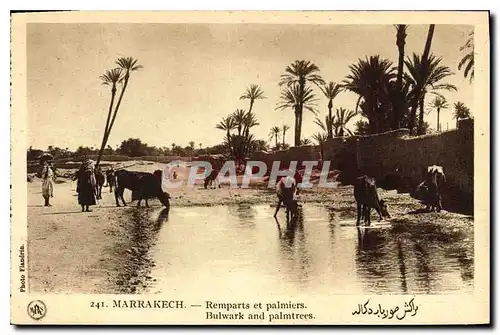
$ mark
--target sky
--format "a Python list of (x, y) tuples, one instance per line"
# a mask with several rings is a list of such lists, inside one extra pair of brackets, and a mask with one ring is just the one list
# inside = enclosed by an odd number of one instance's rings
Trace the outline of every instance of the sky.
[[(297, 60), (309, 60), (318, 65), (322, 77), (327, 81), (341, 82), (349, 73), (349, 66), (366, 57), (378, 54), (397, 65), (398, 53), (395, 30), (392, 25), (326, 25), (214, 24), (90, 23), (78, 24), (56, 23), (29, 23), (27, 30), (28, 145), (45, 150), (50, 145), (75, 150), (79, 145), (98, 147), (102, 138), (111, 95), (109, 86), (102, 85), (99, 76), (107, 70), (116, 67), (115, 60), (120, 57), (135, 57), (144, 68), (132, 74), (108, 142), (113, 148), (128, 138), (139, 138), (149, 145), (172, 147), (172, 143), (183, 146), (192, 141), (205, 147), (221, 143), (224, 133), (214, 127), (223, 118), (237, 109), (248, 109), (249, 101), (238, 99), (250, 84), (259, 84), (268, 99), (257, 100), (253, 108), (260, 125), (251, 129), (257, 138), (268, 140), (270, 127), (286, 124), (293, 128), (293, 110), (275, 111), (280, 93), (279, 80), (287, 65)], [(460, 50), (473, 26), (459, 25), (436, 25), (431, 52), (442, 59), (442, 64), (449, 66), (455, 74), (443, 81), (457, 86), (458, 92), (442, 92), (451, 106), (458, 101), (462, 101), (473, 110), (473, 86), (457, 67), (463, 54)], [(409, 25), (407, 32), (405, 55), (423, 52), (429, 25)], [(333, 102), (335, 108), (355, 109), (357, 95), (344, 91)], [(321, 129), (314, 123), (315, 115), (304, 111), (302, 138), (309, 138)], [(441, 112), (441, 126), (443, 130), (455, 128), (455, 121), (450, 108)], [(322, 120), (327, 113), (327, 101), (318, 89), (314, 88), (318, 98), (317, 109)], [(436, 113), (432, 112), (425, 117), (432, 127), (436, 129)], [(293, 143), (293, 131), (288, 131), (285, 142)], [(348, 128), (354, 129), (355, 118)]]

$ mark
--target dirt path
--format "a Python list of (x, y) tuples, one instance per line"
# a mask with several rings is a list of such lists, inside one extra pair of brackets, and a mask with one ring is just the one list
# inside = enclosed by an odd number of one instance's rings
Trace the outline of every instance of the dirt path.
[[(51, 200), (53, 207), (43, 207), (40, 179), (28, 184), (28, 243), (29, 291), (60, 293), (134, 293), (149, 280), (148, 269), (154, 265), (147, 254), (159, 226), (151, 221), (150, 214), (162, 208), (156, 200), (151, 201), (152, 209), (135, 209), (135, 202), (126, 208), (115, 208), (114, 196), (107, 189), (103, 189), (103, 198), (91, 213), (81, 213), (75, 191), (76, 183), (62, 178), (55, 186), (55, 197)], [(410, 234), (426, 232), (430, 238), (458, 238), (464, 240), (464, 247), (469, 255), (473, 250), (473, 218), (455, 213), (416, 213), (422, 206), (406, 194), (380, 190), (380, 196), (387, 200), (395, 229), (402, 229)], [(225, 187), (205, 190), (200, 183), (192, 188), (184, 187), (170, 190), (172, 207), (270, 203), (274, 207), (276, 198), (272, 190), (266, 188), (232, 189)], [(342, 218), (355, 218), (355, 208), (352, 186), (346, 186), (333, 189), (321, 189), (315, 188), (302, 191), (298, 198), (300, 203), (316, 202), (325, 204), (335, 216)], [(133, 170), (152, 172), (162, 166), (154, 164), (140, 164), (129, 168)], [(179, 180), (187, 180), (187, 170), (178, 170)], [(130, 193), (126, 190), (125, 199), (130, 199)]]

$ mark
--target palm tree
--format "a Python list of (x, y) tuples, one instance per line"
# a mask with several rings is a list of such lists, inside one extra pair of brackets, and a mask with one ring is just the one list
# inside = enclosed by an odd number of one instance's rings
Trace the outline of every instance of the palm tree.
[(285, 147), (285, 138), (286, 132), (291, 128), (287, 125), (283, 125), (282, 128), (283, 135), (282, 136), (282, 146), (284, 150)]
[(307, 87), (308, 82), (318, 85), (324, 85), (324, 81), (318, 73), (320, 69), (317, 65), (309, 61), (301, 60), (297, 60), (286, 67), (285, 74), (281, 75), (281, 79), (279, 83), (280, 86), (286, 86), (288, 91), (293, 91), (294, 93), (295, 102), (293, 103), (295, 112), (295, 144), (296, 146), (300, 145), (300, 139), (302, 120), (303, 110), (308, 99), (308, 96), (314, 96), (312, 89)]
[(114, 113), (106, 135), (105, 144), (109, 137), (111, 130), (113, 126), (122, 100), (130, 78), (130, 74), (132, 71), (136, 71), (144, 67), (141, 65), (137, 64), (138, 60), (131, 57), (121, 57), (115, 62), (125, 73), (123, 79), (123, 86), (119, 98), (115, 107)]
[(412, 88), (412, 111), (409, 122), (409, 128), (412, 124), (413, 110), (416, 110), (417, 106), (420, 106), (420, 114), (419, 119), (418, 134), (423, 134), (424, 114), (424, 109), (425, 97), (427, 93), (434, 94), (441, 98), (443, 98), (441, 94), (437, 91), (444, 90), (450, 91), (458, 89), (455, 86), (447, 83), (439, 83), (445, 78), (454, 74), (449, 67), (440, 64), (442, 59), (443, 58), (437, 58), (431, 54), (428, 58), (428, 64), (424, 66), (422, 59), (414, 53), (412, 59), (408, 58), (405, 63), (409, 73), (406, 77), (407, 82), (411, 84)]
[(232, 130), (235, 129), (235, 124), (234, 119), (231, 114), (230, 116), (223, 118), (216, 126), (216, 128), (222, 130), (226, 131), (226, 135), (228, 139), (229, 138), (231, 129)]
[(275, 139), (275, 147), (278, 148), (278, 137), (279, 137), (281, 132), (281, 128), (279, 126), (275, 126), (270, 129), (270, 131), (269, 136), (270, 140)]
[(354, 134), (346, 127), (350, 120), (357, 115), (357, 113), (351, 110), (347, 110), (343, 108), (337, 108), (336, 111), (336, 115), (334, 123), (335, 132), (335, 136), (342, 137), (344, 136), (344, 133), (348, 133), (351, 137)]
[(259, 124), (256, 117), (254, 113), (249, 111), (249, 112), (246, 113), (243, 120), (243, 133), (245, 137), (248, 137), (249, 136), (249, 132), (251, 128), (259, 125)]
[(441, 131), (440, 120), (440, 113), (441, 109), (445, 109), (449, 108), (449, 104), (448, 106), (446, 99), (444, 97), (436, 96), (431, 102), (429, 107), (434, 108), (437, 112), (437, 131), (439, 132)]
[(363, 60), (359, 59), (357, 64), (350, 65), (349, 68), (351, 72), (342, 83), (346, 89), (359, 95), (358, 101), (356, 107), (356, 112), (361, 106), (361, 114), (369, 119), (370, 132), (375, 133), (384, 132), (390, 128), (387, 116), (387, 108), (386, 103), (388, 94), (387, 89), (396, 75), (393, 68), (392, 62), (387, 59), (382, 59), (377, 55)]
[[(322, 121), (321, 119), (317, 117), (314, 122), (317, 125), (325, 132), (326, 132), (329, 139), (333, 137), (335, 117), (330, 115), (326, 115), (325, 117), (325, 121)], [(330, 137), (330, 134), (332, 134), (332, 137)]]
[(246, 90), (244, 94), (240, 96), (240, 100), (244, 100), (247, 99), (250, 101), (249, 112), (250, 114), (252, 110), (255, 100), (262, 99), (266, 99), (262, 90), (259, 85), (251, 84)]
[(302, 146), (307, 146), (311, 144), (311, 140), (307, 138), (303, 138), (305, 139), (301, 139), (300, 144)]
[(399, 24), (400, 25), (395, 25), (396, 31), (396, 44), (398, 48), (398, 52), (399, 56), (398, 59), (397, 78), (396, 85), (399, 90), (401, 90), (402, 84), (404, 64), (404, 52), (406, 36), (407, 25), (403, 25)]
[(317, 111), (315, 107), (317, 100), (314, 93), (311, 88), (307, 87), (302, 91), (299, 85), (297, 83), (291, 87), (284, 88), (280, 96), (280, 100), (276, 109), (281, 110), (288, 108), (292, 108), (294, 110), (295, 118), (295, 133), (294, 146), (300, 146), (301, 129), (302, 121), (302, 110), (305, 109), (316, 115)]
[(368, 135), (369, 133), (369, 125), (367, 121), (362, 120), (358, 120), (355, 124), (356, 129), (355, 132), (356, 135)]
[(234, 119), (235, 127), (238, 131), (238, 135), (241, 136), (246, 117), (246, 113), (245, 111), (241, 109), (237, 109), (232, 115), (233, 121)]
[(322, 159), (324, 159), (324, 146), (328, 138), (328, 135), (323, 133), (315, 133), (312, 137), (318, 144), (320, 148), (321, 158)]
[(466, 50), (467, 54), (460, 60), (458, 67), (459, 71), (465, 64), (464, 75), (466, 79), (469, 75), (469, 81), (472, 82), (474, 77), (474, 32), (473, 30), (469, 33), (465, 44), (460, 47), (460, 51)]
[(396, 44), (398, 48), (398, 65), (397, 70), (396, 85), (394, 95), (394, 103), (395, 103), (393, 111), (391, 128), (394, 129), (400, 128), (400, 122), (404, 114), (407, 112), (406, 95), (403, 88), (404, 57), (405, 51), (406, 33), (408, 26), (399, 24), (400, 25), (395, 25), (396, 31)]
[[(333, 82), (329, 82), (329, 83), (322, 86), (320, 86), (320, 88), (322, 92), (328, 100), (328, 119), (331, 120), (333, 119), (332, 113), (333, 101), (340, 92), (342, 92), (343, 88), (342, 86)], [(332, 128), (327, 128), (327, 135), (330, 140), (333, 137)]]
[(458, 130), (458, 123), (460, 119), (469, 118), (471, 117), (470, 110), (463, 102), (459, 101), (454, 104), (454, 111), (455, 109), (453, 116), (456, 120), (456, 127)]
[(105, 144), (106, 135), (108, 132), (114, 101), (116, 94), (116, 84), (122, 80), (122, 72), (121, 68), (116, 68), (111, 70), (107, 70), (104, 74), (99, 77), (102, 81), (102, 84), (105, 85), (111, 86), (111, 99), (104, 132), (102, 141), (98, 156), (96, 163), (96, 167), (98, 166), (102, 157), (106, 143)]
[(226, 141), (228, 145), (228, 148), (230, 151), (231, 147), (231, 133), (230, 135), (231, 130), (235, 129), (236, 125), (235, 121), (232, 115), (230, 115), (222, 119), (216, 126), (216, 128), (222, 130), (226, 132)]
[(173, 143), (171, 144), (172, 148), (172, 155), (175, 155), (176, 145), (177, 144)]
[[(413, 97), (413, 101), (408, 125), (411, 134), (414, 134), (414, 130), (416, 122), (416, 113), (419, 103), (421, 107), (420, 113), (420, 117), (418, 129), (418, 133), (421, 133), (423, 128), (423, 101), (421, 101), (422, 93), (424, 86), (418, 85), (414, 87)], [(426, 42), (422, 56), (421, 61), (421, 66), (417, 70), (421, 78), (424, 78), (428, 72), (429, 62), (429, 56), (435, 25), (431, 24), (428, 31)], [(415, 59), (415, 53), (414, 56)]]

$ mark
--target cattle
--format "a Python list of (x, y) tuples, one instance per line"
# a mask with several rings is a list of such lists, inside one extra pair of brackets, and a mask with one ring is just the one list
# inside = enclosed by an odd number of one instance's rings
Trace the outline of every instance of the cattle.
[(298, 204), (295, 198), (297, 190), (297, 183), (294, 177), (287, 176), (280, 179), (276, 185), (276, 194), (278, 198), (278, 203), (274, 215), (275, 219), (283, 202), (284, 206), (285, 204), (287, 222), (290, 218), (290, 213), (292, 219), (296, 217), (298, 210)]
[(119, 170), (115, 172), (116, 178), (115, 198), (117, 207), (120, 207), (119, 200), (120, 198), (124, 206), (127, 205), (123, 197), (124, 190), (127, 189), (131, 190), (138, 200), (137, 206), (140, 207), (142, 201), (144, 198), (147, 207), (149, 208), (148, 199), (153, 198), (158, 198), (161, 203), (168, 209), (170, 206), (170, 195), (162, 190), (161, 185), (161, 170), (160, 172), (160, 178), (155, 170), (155, 174), (144, 172), (140, 172), (123, 170)]
[(113, 188), (116, 188), (116, 180), (115, 171), (112, 169), (110, 169), (106, 171), (106, 181), (110, 189), (110, 193), (113, 192)]
[(378, 212), (380, 222), (384, 216), (390, 218), (385, 201), (379, 198), (378, 196), (375, 178), (364, 175), (356, 179), (354, 187), (354, 195), (357, 205), (357, 218), (356, 225), (360, 224), (361, 215), (363, 218), (363, 222), (369, 226), (371, 223), (371, 209), (373, 208)]
[(442, 166), (433, 165), (428, 167), (425, 179), (418, 187), (417, 190), (422, 196), (423, 203), (426, 205), (426, 210), (431, 211), (435, 211), (440, 212), (442, 209), (442, 197), (441, 195), (444, 182), (445, 183), (446, 179), (443, 168)]
[(101, 195), (103, 184), (104, 186), (105, 181), (105, 177), (100, 168), (98, 168), (95, 170), (95, 174), (96, 186), (95, 184), (96, 189), (95, 191), (97, 200), (98, 199), (102, 199), (102, 193)]
[(204, 184), (204, 188), (207, 189), (209, 185), (210, 186), (214, 185), (213, 188), (221, 188), (218, 177), (219, 171), (218, 169), (213, 169), (209, 175), (205, 177)]

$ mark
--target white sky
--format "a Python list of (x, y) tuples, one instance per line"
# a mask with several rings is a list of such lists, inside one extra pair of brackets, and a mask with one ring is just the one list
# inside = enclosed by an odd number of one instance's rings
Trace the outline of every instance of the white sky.
[[(28, 60), (27, 64), (29, 145), (43, 149), (50, 145), (75, 149), (80, 145), (97, 147), (100, 143), (109, 105), (110, 88), (100, 84), (99, 76), (107, 69), (115, 67), (114, 62), (120, 56), (133, 56), (145, 67), (141, 71), (133, 73), (108, 143), (114, 147), (129, 137), (137, 137), (149, 145), (168, 146), (174, 143), (185, 147), (190, 140), (208, 146), (220, 143), (224, 133), (214, 128), (220, 119), (238, 108), (248, 109), (248, 101), (242, 101), (238, 98), (249, 84), (260, 84), (268, 99), (255, 102), (254, 110), (261, 125), (252, 129), (257, 138), (268, 140), (269, 128), (285, 123), (293, 127), (293, 114), (291, 110), (279, 112), (274, 110), (280, 94), (279, 79), (286, 66), (297, 59), (311, 60), (320, 67), (323, 78), (327, 81), (341, 82), (349, 72), (348, 66), (367, 56), (379, 54), (397, 64), (396, 34), (393, 26), (349, 26), (234, 24), (90, 24), (28, 24), (27, 48)], [(458, 92), (443, 92), (451, 107), (459, 99), (469, 107), (473, 107), (473, 86), (456, 67), (463, 54), (459, 50), (472, 26), (436, 25), (431, 52), (443, 59), (442, 63), (449, 66), (456, 74), (445, 81), (458, 86)], [(408, 28), (406, 55), (423, 52), (428, 25), (413, 25)], [(358, 96), (347, 92), (339, 95), (334, 101), (334, 107), (354, 108)], [(312, 114), (305, 112), (302, 137), (309, 137), (319, 129)], [(455, 127), (451, 108), (441, 112), (442, 130)], [(326, 102), (317, 88), (318, 108), (322, 119), (327, 112)], [(431, 112), (426, 119), (435, 129), (437, 115)], [(286, 141), (293, 143), (293, 131), (288, 131)]]

